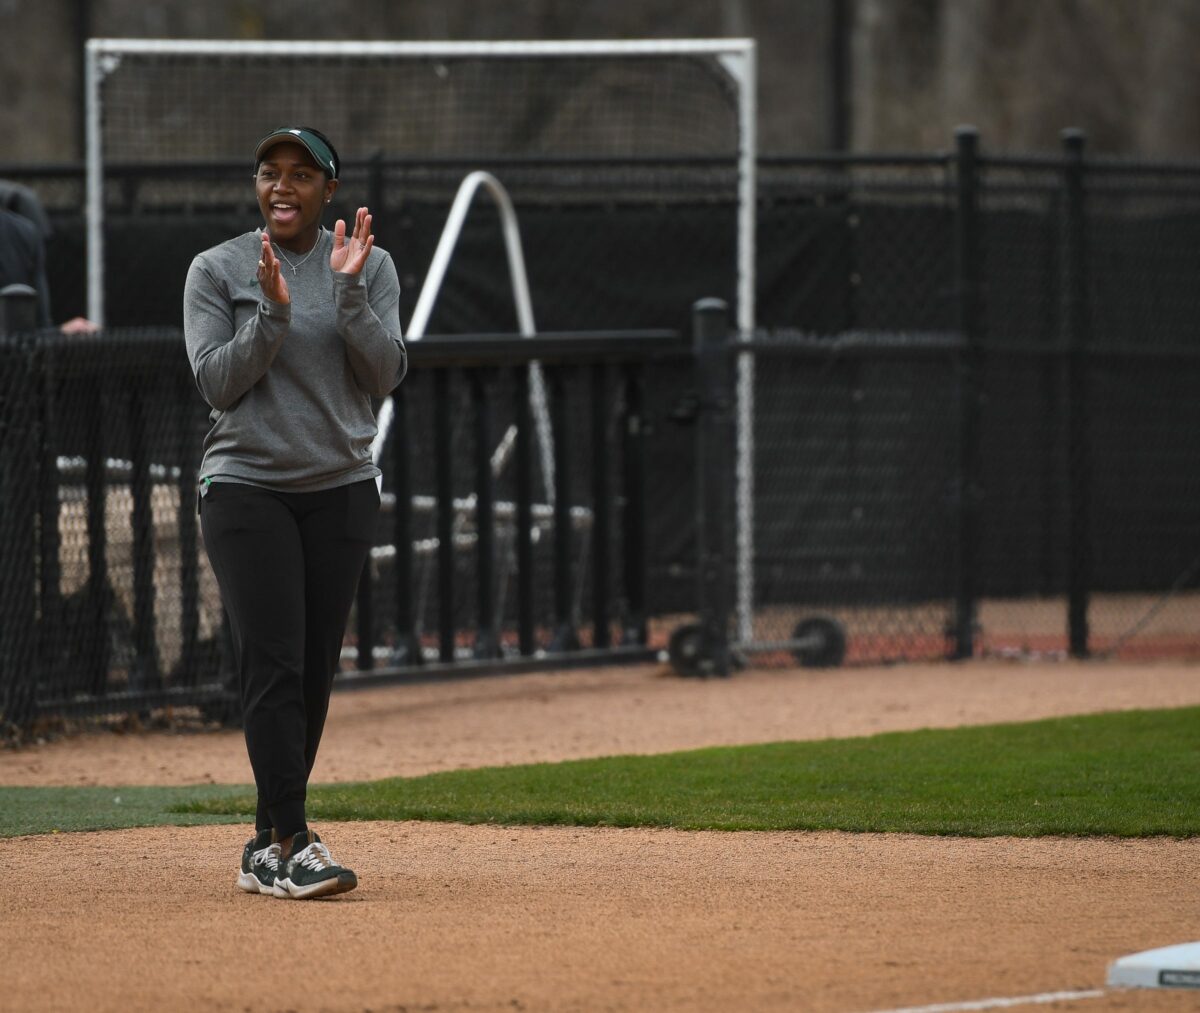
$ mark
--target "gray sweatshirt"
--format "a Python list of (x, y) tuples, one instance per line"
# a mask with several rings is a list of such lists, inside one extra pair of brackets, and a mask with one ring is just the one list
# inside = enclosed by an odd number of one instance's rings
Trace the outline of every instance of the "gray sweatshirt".
[(391, 257), (376, 246), (357, 277), (333, 272), (328, 264), (333, 235), (323, 230), (311, 255), (286, 255), (299, 266), (295, 276), (287, 262), (280, 259), (291, 302), (283, 305), (264, 298), (256, 277), (262, 239), (257, 230), (227, 241), (196, 256), (188, 273), (183, 300), (186, 350), (201, 394), (212, 409), (199, 477), (228, 480), (289, 492), (320, 491), (380, 475), (369, 453), (377, 429), (371, 399), (384, 397), (403, 379), (407, 364), (398, 313), (400, 287)]

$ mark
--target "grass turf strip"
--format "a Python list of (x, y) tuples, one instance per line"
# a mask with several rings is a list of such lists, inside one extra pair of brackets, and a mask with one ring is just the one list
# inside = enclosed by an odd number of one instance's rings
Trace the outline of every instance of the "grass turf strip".
[[(1200, 836), (1200, 708), (1095, 715), (1017, 724), (882, 734), (864, 738), (706, 749), (679, 753), (457, 771), (363, 783), (316, 786), (310, 790), (308, 810), (311, 820), (430, 820), (481, 823), (665, 827), (729, 830), (842, 830), (974, 836), (1107, 835)], [(203, 789), (0, 789), (0, 834), (141, 825), (127, 820), (135, 811), (103, 803), (103, 792), (122, 795), (121, 806), (132, 806), (140, 791), (148, 793), (135, 812), (156, 823), (252, 819), (255, 801), (250, 791)], [(25, 819), (9, 820), (9, 808), (24, 792), (42, 793), (16, 806)]]
[(206, 785), (193, 787), (62, 787), (38, 788), (0, 787), (0, 838), (24, 835), (168, 825), (188, 825), (242, 822), (241, 816), (233, 817), (227, 812), (214, 815), (203, 813), (181, 813), (176, 810), (183, 803), (200, 803), (211, 797), (228, 799), (234, 785)]

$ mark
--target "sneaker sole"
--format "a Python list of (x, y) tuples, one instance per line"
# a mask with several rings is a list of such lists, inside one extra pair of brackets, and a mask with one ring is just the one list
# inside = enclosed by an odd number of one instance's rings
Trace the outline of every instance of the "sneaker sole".
[(257, 877), (250, 873), (240, 872), (237, 881), (237, 886), (242, 890), (249, 893), (256, 893), (271, 896), (276, 895), (273, 887), (262, 883)]
[(291, 899), (313, 899), (318, 897), (335, 895), (348, 892), (357, 886), (357, 877), (351, 872), (343, 872), (336, 877), (320, 881), (300, 888), (287, 879), (277, 880), (273, 889), (274, 896)]

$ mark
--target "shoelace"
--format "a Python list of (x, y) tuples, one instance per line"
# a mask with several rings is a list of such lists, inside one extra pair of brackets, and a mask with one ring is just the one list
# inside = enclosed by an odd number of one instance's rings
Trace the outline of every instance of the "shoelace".
[(318, 871), (335, 865), (326, 846), (320, 842), (313, 842), (294, 857), (294, 861), (312, 871)]
[(277, 872), (279, 867), (279, 862), (281, 854), (281, 849), (279, 844), (272, 844), (253, 853), (252, 859), (254, 863), (265, 865), (269, 871)]

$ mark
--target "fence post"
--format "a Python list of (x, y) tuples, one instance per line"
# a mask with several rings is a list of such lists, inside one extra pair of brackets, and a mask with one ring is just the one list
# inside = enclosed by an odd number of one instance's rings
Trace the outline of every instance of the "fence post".
[(130, 374), (124, 393), (131, 444), (132, 470), (130, 478), (130, 490), (132, 495), (133, 615), (133, 637), (136, 650), (135, 668), (130, 672), (130, 688), (142, 691), (161, 688), (161, 674), (158, 661), (155, 607), (155, 545), (148, 429), (149, 425), (140, 374)]
[(35, 289), (28, 285), (20, 283), (13, 283), (0, 288), (0, 335), (29, 332), (37, 329), (37, 294)]
[(695, 355), (696, 394), (698, 399), (696, 472), (697, 492), (696, 534), (698, 557), (698, 616), (703, 646), (702, 655), (711, 675), (728, 676), (730, 671), (731, 552), (731, 504), (734, 479), (731, 424), (734, 395), (729, 354), (729, 308), (723, 300), (709, 298), (698, 301), (693, 305), (693, 347)]
[(493, 370), (477, 368), (470, 371), (468, 376), (474, 413), (475, 433), (474, 447), (476, 503), (475, 511), (477, 576), (476, 585), (477, 623), (473, 655), (477, 659), (492, 659), (502, 656), (496, 612), (494, 549), (494, 479), (491, 463), (492, 442), (491, 431), (491, 404), (488, 385), (493, 383)]
[(1077, 129), (1066, 129), (1061, 136), (1064, 148), (1064, 215), (1062, 271), (1063, 325), (1063, 345), (1066, 357), (1066, 405), (1068, 469), (1067, 510), (1068, 542), (1068, 650), (1073, 658), (1088, 657), (1088, 609), (1091, 578), (1090, 509), (1090, 452), (1088, 436), (1087, 361), (1089, 338), (1085, 244), (1084, 131)]
[(974, 655), (977, 611), (980, 485), (979, 348), (981, 325), (980, 300), (980, 242), (978, 200), (979, 183), (978, 162), (978, 131), (973, 125), (956, 128), (956, 282), (958, 310), (958, 327), (963, 343), (958, 362), (960, 415), (959, 420), (959, 451), (956, 504), (958, 513), (957, 577), (952, 656), (955, 660), (970, 658)]
[(644, 363), (628, 363), (624, 368), (624, 415), (623, 419), (624, 507), (623, 512), (624, 534), (624, 579), (627, 605), (622, 638), (624, 645), (647, 643), (645, 530), (646, 524), (645, 467)]
[(394, 504), (392, 539), (395, 550), (395, 617), (396, 637), (390, 664), (395, 665), (420, 665), (424, 659), (417, 631), (416, 615), (413, 606), (414, 588), (411, 458), (410, 434), (406, 385), (402, 384), (392, 392), (394, 414), (393, 418), (392, 457)]
[(607, 364), (602, 361), (592, 365), (590, 371), (593, 521), (591, 535), (592, 572), (593, 648), (607, 648), (611, 646), (611, 637), (609, 607), (609, 470), (610, 464), (607, 434), (608, 388)]
[(533, 418), (529, 398), (529, 365), (523, 364), (516, 367), (514, 373), (514, 414), (517, 428), (515, 449), (517, 592), (518, 645), (521, 656), (532, 656), (535, 650), (533, 549), (532, 545), (533, 449)]
[(107, 693), (111, 650), (109, 627), (112, 598), (108, 582), (108, 558), (106, 514), (108, 486), (106, 463), (107, 420), (110, 416), (108, 400), (102, 387), (93, 380), (83, 396), (81, 408), (86, 420), (85, 441), (85, 473), (88, 576), (84, 589), (84, 616), (78, 636), (86, 654), (84, 681), (85, 691), (98, 696)]
[(572, 606), (571, 559), (573, 530), (571, 517), (572, 453), (570, 418), (567, 401), (566, 366), (554, 366), (547, 370), (551, 417), (551, 430), (554, 435), (554, 474), (555, 490), (554, 513), (554, 596), (555, 626), (550, 649), (559, 652), (579, 649), (580, 643), (575, 624), (575, 613)]
[(438, 368), (434, 373), (434, 465), (437, 506), (436, 522), (437, 544), (437, 574), (439, 638), (439, 660), (443, 663), (451, 663), (455, 657), (456, 618), (454, 604), (455, 567), (453, 538), (454, 519), (452, 460), (453, 460), (450, 390), (450, 373), (448, 368)]
[(39, 361), (35, 365), (39, 426), (37, 475), (39, 580), (39, 681), (57, 691), (64, 677), (61, 646), (63, 634), (63, 597), (61, 591), (60, 539), (60, 494), (56, 447), (60, 426), (57, 368), (57, 356), (52, 348), (42, 347)]

